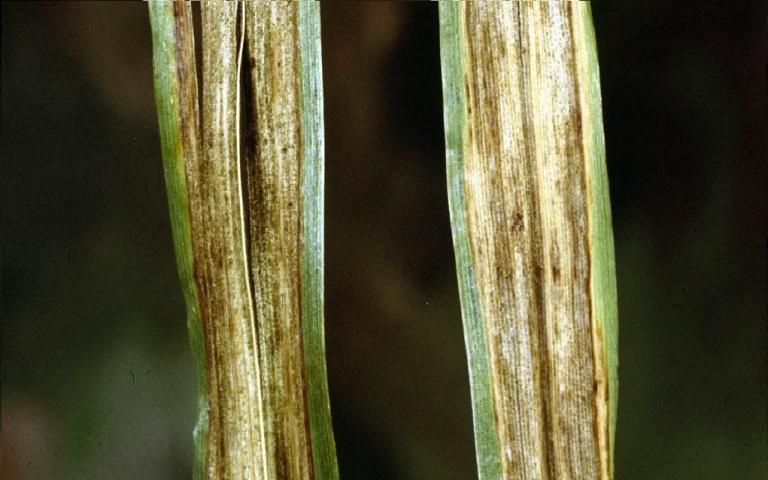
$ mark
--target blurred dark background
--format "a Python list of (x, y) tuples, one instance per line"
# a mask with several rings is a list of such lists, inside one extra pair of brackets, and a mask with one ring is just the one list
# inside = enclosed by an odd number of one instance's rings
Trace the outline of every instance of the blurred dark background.
[[(189, 479), (194, 390), (192, 366), (172, 249), (151, 80), (151, 48), (146, 5), (138, 3), (2, 2), (2, 325), (2, 479)], [(607, 147), (616, 240), (620, 310), (620, 403), (616, 465), (617, 479), (768, 479), (766, 281), (766, 14), (764, 2), (687, 3), (650, 7), (615, 2), (593, 5), (601, 67)], [(332, 406), (342, 473), (345, 479), (475, 479), (468, 385), (445, 190), (437, 6), (433, 3), (324, 3), (322, 8), (327, 147), (327, 343)]]

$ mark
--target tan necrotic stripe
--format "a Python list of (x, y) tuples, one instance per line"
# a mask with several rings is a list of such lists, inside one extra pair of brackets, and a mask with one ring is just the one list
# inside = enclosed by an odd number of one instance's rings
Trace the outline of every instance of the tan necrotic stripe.
[[(592, 329), (595, 402), (595, 433), (598, 443), (602, 476), (610, 479), (613, 475), (613, 459), (616, 398), (617, 392), (617, 349), (617, 310), (614, 250), (602, 123), (602, 116), (597, 55), (590, 6), (580, 4), (572, 7), (572, 32), (575, 43), (575, 72), (581, 116), (581, 141), (586, 182), (586, 203), (588, 207), (587, 221), (589, 234), (587, 241), (590, 260), (590, 308)], [(612, 374), (614, 383), (610, 385)], [(611, 344), (610, 352), (607, 344)]]
[(210, 399), (207, 474), (209, 478), (266, 478), (264, 428), (260, 383), (261, 379), (256, 341), (255, 322), (247, 265), (245, 221), (239, 150), (239, 130), (238, 65), (243, 33), (237, 27), (239, 2), (202, 2), (203, 46), (202, 159), (187, 168), (193, 222), (192, 227), (193, 242), (196, 246), (197, 282), (206, 339)]
[[(309, 433), (301, 327), (300, 223), (302, 202), (300, 188), (302, 148), (298, 13), (296, 3), (268, 2), (203, 2), (203, 161), (194, 168), (190, 189), (198, 194), (193, 206), (200, 216), (199, 241), (204, 245), (204, 266), (200, 287), (208, 342), (211, 401), (208, 466), (209, 475), (219, 478), (257, 478), (306, 479), (314, 477)], [(239, 84), (242, 34), (245, 39), (243, 62), (244, 158), (239, 159)]]
[(463, 4), (466, 117), (464, 158), (465, 192), (469, 236), (480, 301), (486, 323), (503, 478), (511, 479), (578, 479), (607, 478), (607, 458), (602, 453), (605, 417), (595, 415), (598, 404), (594, 349), (603, 347), (594, 344), (590, 290), (590, 255), (585, 151), (577, 73), (579, 61), (573, 27), (581, 11), (569, 2), (475, 2)]
[(247, 2), (245, 6), (246, 41), (246, 83), (244, 87), (246, 115), (246, 161), (248, 205), (249, 211), (251, 272), (257, 325), (256, 340), (262, 367), (261, 388), (263, 396), (267, 478), (300, 479), (313, 477), (302, 342), (301, 306), (300, 223), (302, 203), (300, 181), (302, 159), (301, 80), (297, 2)]

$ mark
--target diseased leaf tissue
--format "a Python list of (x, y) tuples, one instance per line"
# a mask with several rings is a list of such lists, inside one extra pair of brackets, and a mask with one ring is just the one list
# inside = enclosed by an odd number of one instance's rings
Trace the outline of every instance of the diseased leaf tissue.
[(440, 14), (449, 194), (472, 388), (478, 467), (481, 479), (611, 479), (616, 390), (616, 306), (612, 240), (605, 168), (597, 65), (589, 6), (580, 2), (441, 2)]
[(338, 475), (328, 400), (323, 333), (323, 208), (322, 92), (320, 58), (319, 7), (315, 2), (202, 2), (202, 94), (199, 114), (190, 3), (184, 2), (150, 2), (155, 58), (155, 84), (171, 215), (180, 274), (187, 300), (191, 338), (198, 364), (200, 418), (196, 431), (196, 478), (335, 479)]
[[(449, 199), (471, 383), (478, 467), (480, 479), (611, 479), (616, 411), (617, 323), (613, 245), (602, 129), (598, 68), (589, 5), (581, 2), (440, 2), (440, 22)], [(198, 367), (200, 417), (195, 433), (196, 478), (338, 479), (328, 400), (323, 337), (323, 138), (319, 8), (316, 2), (202, 2), (202, 98), (198, 101), (190, 3), (151, 1), (157, 106), (176, 254), (189, 315), (190, 336)]]

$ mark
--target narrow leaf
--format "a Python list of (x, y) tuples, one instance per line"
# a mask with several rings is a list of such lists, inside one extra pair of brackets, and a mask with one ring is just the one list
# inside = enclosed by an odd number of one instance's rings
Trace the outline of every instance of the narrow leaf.
[(616, 406), (617, 329), (614, 261), (600, 103), (599, 78), (589, 5), (582, 2), (440, 2), (440, 13), (449, 199), (471, 381), (478, 467), (481, 479), (570, 478), (611, 479), (612, 456)]

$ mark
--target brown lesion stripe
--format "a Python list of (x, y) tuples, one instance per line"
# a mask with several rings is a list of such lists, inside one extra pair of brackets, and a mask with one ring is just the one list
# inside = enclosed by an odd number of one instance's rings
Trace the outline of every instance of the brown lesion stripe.
[[(551, 392), (551, 355), (545, 323), (534, 319), (534, 329), (538, 336), (537, 343), (539, 354), (539, 370), (538, 387), (541, 392)], [(536, 150), (536, 137), (531, 127), (534, 116), (529, 102), (523, 102), (524, 117), (521, 127), (527, 140), (524, 144), (525, 150), (524, 154), (527, 159), (534, 159)], [(556, 478), (553, 463), (548, 460), (552, 454), (554, 447), (553, 435), (550, 429), (544, 428), (542, 433), (541, 454), (545, 468), (546, 478)], [(520, 46), (516, 51), (518, 58), (519, 65), (524, 65), (524, 55), (529, 48), (523, 27), (525, 20), (522, 15), (522, 11), (518, 9), (517, 14), (518, 30), (517, 40)], [(544, 288), (534, 288), (538, 285), (543, 285), (542, 270), (541, 265), (536, 265), (535, 271), (536, 281), (532, 292), (537, 312), (545, 312), (545, 306)], [(530, 205), (530, 234), (534, 240), (541, 237), (541, 215), (539, 211), (540, 206), (538, 202), (534, 201)], [(526, 94), (532, 90), (531, 79), (528, 75), (524, 75), (518, 85), (517, 98), (525, 98)], [(550, 395), (541, 395), (541, 414), (544, 419), (552, 419), (552, 409)], [(532, 192), (539, 192), (539, 179), (534, 168), (528, 167), (526, 178)], [(534, 243), (535, 254), (536, 258), (542, 258), (544, 254), (541, 243)]]
[[(592, 253), (594, 248), (592, 235), (594, 218), (587, 214), (585, 220), (587, 266), (589, 270), (585, 288), (588, 293), (589, 308), (592, 318), (590, 331), (592, 336), (593, 383), (594, 399), (593, 407), (595, 417), (594, 428), (594, 437), (598, 447), (601, 475), (606, 478), (610, 478), (612, 474), (612, 448), (610, 435), (608, 365), (605, 348), (605, 336), (602, 324), (603, 319), (596, 318), (595, 298), (591, 283), (593, 276), (599, 274), (592, 271), (593, 263)], [(596, 113), (592, 111), (590, 78), (587, 68), (587, 47), (584, 17), (585, 11), (581, 6), (569, 3), (569, 31), (575, 47), (574, 61), (571, 65), (571, 75), (575, 78), (574, 87), (580, 108), (576, 109), (578, 124), (578, 130), (581, 134), (581, 152), (584, 163), (581, 178), (586, 197), (587, 206), (596, 201), (590, 189), (588, 174), (589, 162), (598, 152), (593, 151), (592, 130), (597, 127), (593, 124)]]
[(302, 161), (301, 100), (298, 7), (295, 2), (247, 2), (246, 7), (246, 53), (249, 83), (244, 86), (247, 113), (246, 136), (247, 202), (250, 214), (250, 269), (257, 325), (256, 337), (261, 365), (268, 478), (296, 479), (313, 477), (302, 340), (300, 276), (301, 228), (301, 167)]
[(201, 5), (203, 25), (202, 155), (186, 167), (189, 183), (193, 242), (195, 246), (196, 277), (207, 349), (209, 393), (209, 428), (206, 467), (207, 478), (254, 478), (262, 475), (263, 435), (260, 389), (256, 388), (260, 375), (255, 342), (251, 341), (255, 324), (247, 267), (238, 139), (238, 66), (241, 35), (237, 27), (238, 12), (241, 5), (234, 2), (205, 2)]

